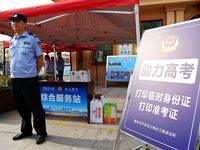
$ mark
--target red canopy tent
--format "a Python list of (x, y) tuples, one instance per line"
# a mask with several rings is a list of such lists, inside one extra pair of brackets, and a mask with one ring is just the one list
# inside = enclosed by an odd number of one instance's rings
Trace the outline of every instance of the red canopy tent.
[(9, 35), (13, 37), (13, 31), (10, 26), (10, 23), (8, 19), (10, 16), (16, 13), (22, 13), (28, 17), (28, 31), (37, 34), (40, 39), (44, 42), (48, 44), (55, 45), (87, 45), (114, 44), (135, 43), (139, 44), (140, 39), (139, 20), (139, 0), (69, 0), (57, 3), (29, 7), (4, 11), (0, 11), (0, 33)]
[(67, 46), (63, 45), (60, 45), (55, 47), (56, 49), (56, 50), (63, 52), (62, 51), (72, 52), (77, 51), (81, 51), (86, 50), (95, 51), (96, 50), (96, 46), (92, 45), (71, 45)]
[(47, 53), (52, 52), (54, 51), (52, 46), (48, 44), (44, 43), (43, 44), (42, 42), (41, 47), (43, 51), (43, 52)]
[[(136, 32), (139, 40), (139, 30), (135, 31), (135, 27), (138, 27), (134, 25), (139, 21), (138, 14), (138, 7), (134, 8), (134, 4), (138, 4), (140, 0), (68, 0), (62, 2), (31, 7), (16, 9), (5, 11), (0, 11), (0, 33), (6, 34), (12, 36), (13, 36), (13, 32), (10, 26), (8, 19), (12, 14), (17, 13), (22, 13), (28, 17), (29, 31), (37, 34), (44, 43), (59, 45), (62, 44), (68, 45), (79, 44), (89, 45), (87, 44), (101, 44), (134, 43), (136, 38)], [(136, 13), (136, 19), (135, 17), (134, 13)]]
[[(96, 46), (92, 45), (68, 45), (70, 46), (62, 45), (57, 45), (59, 46), (55, 46), (56, 53), (57, 52), (69, 52), (80, 51), (87, 50), (94, 51), (96, 50)], [(49, 53), (50, 52), (54, 52), (54, 47), (50, 45), (43, 43), (42, 42), (41, 46), (43, 50), (43, 52)]]
[(9, 42), (7, 41), (3, 41), (3, 46), (4, 48), (8, 48), (9, 46)]
[[(80, 51), (88, 50), (93, 51), (97, 50), (96, 49), (96, 46), (92, 45), (70, 45), (68, 46), (64, 45), (52, 46), (45, 43), (42, 43), (41, 46), (43, 50), (43, 52), (50, 53), (50, 52), (54, 52), (54, 47), (55, 49), (55, 51), (58, 52), (70, 52), (70, 66), (71, 65), (72, 65), (72, 61), (71, 60), (72, 59), (71, 52)], [(71, 68), (72, 70), (72, 66), (71, 66)]]
[[(68, 45), (70, 46), (62, 45), (57, 45), (59, 46), (55, 46), (55, 51), (58, 52), (70, 52), (70, 66), (72, 62), (71, 61), (72, 56), (71, 58), (71, 52), (80, 51), (88, 50), (93, 51), (97, 50), (96, 49), (96, 46), (92, 45)], [(43, 50), (43, 52), (50, 53), (50, 52), (54, 52), (54, 46), (49, 45), (44, 43), (42, 43), (41, 46)]]

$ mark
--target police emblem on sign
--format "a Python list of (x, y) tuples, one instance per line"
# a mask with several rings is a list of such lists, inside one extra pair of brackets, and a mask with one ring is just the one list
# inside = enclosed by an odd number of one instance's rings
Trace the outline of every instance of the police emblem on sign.
[(179, 40), (176, 36), (170, 35), (172, 36), (169, 36), (163, 41), (161, 45), (162, 51), (166, 52), (170, 52), (175, 51), (179, 44)]

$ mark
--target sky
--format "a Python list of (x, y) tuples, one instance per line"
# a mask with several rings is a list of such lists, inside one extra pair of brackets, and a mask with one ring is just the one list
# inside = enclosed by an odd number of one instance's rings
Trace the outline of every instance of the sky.
[(40, 4), (54, 3), (50, 0), (0, 0), (0, 11), (2, 11), (6, 10), (19, 8), (31, 6), (42, 5)]
[[(42, 4), (53, 3), (51, 0), (0, 0), (0, 11), (2, 11), (6, 10), (19, 8), (31, 6), (42, 5)], [(0, 34), (0, 41), (9, 40), (9, 37), (5, 35)]]

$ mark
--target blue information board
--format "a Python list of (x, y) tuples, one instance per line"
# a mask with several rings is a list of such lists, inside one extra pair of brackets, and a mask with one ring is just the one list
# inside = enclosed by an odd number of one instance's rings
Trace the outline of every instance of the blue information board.
[(71, 84), (67, 85), (47, 84), (41, 84), (40, 86), (41, 94), (41, 98), (43, 107), (46, 113), (47, 112), (56, 112), (72, 114), (88, 115), (88, 99), (87, 86), (85, 85), (73, 85)]
[(134, 69), (136, 61), (137, 56), (135, 55), (118, 55), (116, 56), (107, 56), (106, 73), (106, 80), (109, 81), (129, 81), (131, 75)]
[(199, 50), (200, 46), (199, 42), (200, 28), (200, 19), (183, 23), (159, 28), (146, 31), (142, 38), (140, 46), (140, 52), (137, 59), (137, 65), (134, 74), (130, 92), (122, 122), (121, 131), (135, 137), (154, 145), (165, 150), (194, 150), (197, 138), (200, 118), (199, 88), (200, 82), (200, 68), (199, 61), (200, 55)]

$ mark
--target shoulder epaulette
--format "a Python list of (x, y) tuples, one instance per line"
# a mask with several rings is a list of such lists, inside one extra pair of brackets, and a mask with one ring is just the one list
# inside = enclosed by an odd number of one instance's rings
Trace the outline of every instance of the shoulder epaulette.
[(29, 32), (28, 31), (29, 35), (30, 35), (34, 37), (37, 37), (37, 35)]

